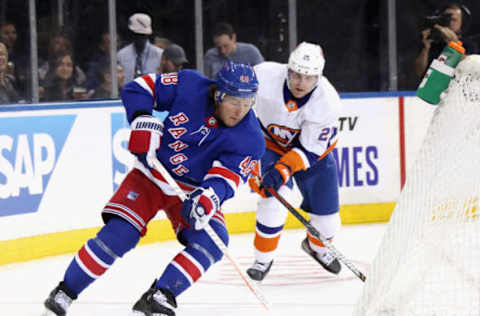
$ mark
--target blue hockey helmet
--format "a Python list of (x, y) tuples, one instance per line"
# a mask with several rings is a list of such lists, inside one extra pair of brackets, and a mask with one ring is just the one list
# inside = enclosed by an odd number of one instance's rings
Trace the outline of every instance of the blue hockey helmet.
[(227, 61), (218, 73), (216, 77), (216, 83), (218, 94), (217, 101), (221, 101), (225, 95), (243, 98), (254, 98), (258, 89), (258, 81), (253, 67), (247, 64), (237, 63), (231, 61)]

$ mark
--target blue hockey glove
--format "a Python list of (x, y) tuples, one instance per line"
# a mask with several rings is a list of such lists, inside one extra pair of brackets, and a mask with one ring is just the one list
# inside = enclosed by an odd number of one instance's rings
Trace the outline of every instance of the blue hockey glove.
[(163, 123), (153, 116), (147, 115), (141, 115), (134, 119), (131, 125), (131, 131), (128, 148), (130, 152), (136, 156), (148, 169), (153, 169), (153, 160), (158, 158), (156, 157), (157, 151), (160, 147), (161, 137), (163, 134)]
[(189, 199), (185, 200), (182, 206), (180, 211), (182, 216), (189, 225), (195, 230), (200, 230), (204, 228), (208, 223), (210, 219), (220, 207), (220, 201), (218, 197), (215, 193), (212, 188), (200, 188), (191, 193)]
[[(283, 185), (288, 181), (291, 175), (291, 170), (288, 166), (281, 162), (277, 162), (273, 167), (266, 171), (265, 175), (263, 176), (262, 181), (260, 188), (265, 188), (270, 187), (277, 191)], [(266, 196), (271, 196), (267, 189), (265, 192)]]

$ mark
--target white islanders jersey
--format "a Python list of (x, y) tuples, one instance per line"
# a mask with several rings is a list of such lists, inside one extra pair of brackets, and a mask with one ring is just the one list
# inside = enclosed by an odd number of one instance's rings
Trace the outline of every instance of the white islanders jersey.
[(326, 77), (322, 76), (318, 79), (318, 84), (305, 102), (305, 99), (296, 100), (289, 92), (290, 100), (286, 100), (284, 96), (284, 88), (287, 77), (287, 65), (274, 62), (264, 62), (254, 67), (259, 81), (259, 88), (254, 109), (265, 134), (268, 148), (278, 152), (279, 149), (284, 153), (292, 149), (298, 152), (302, 158), (305, 168), (309, 167), (318, 160), (326, 156), (336, 145), (338, 132), (338, 118), (341, 113), (342, 106), (338, 93)]

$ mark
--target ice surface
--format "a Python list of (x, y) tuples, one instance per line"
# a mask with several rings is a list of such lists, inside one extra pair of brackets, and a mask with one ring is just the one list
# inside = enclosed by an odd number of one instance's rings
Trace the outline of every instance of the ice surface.
[[(234, 270), (227, 259), (215, 265), (200, 281), (177, 298), (178, 303), (177, 316), (235, 316), (246, 315), (250, 316), (273, 315), (277, 316), (324, 315), (346, 316), (352, 314), (354, 304), (361, 293), (363, 284), (349, 269), (344, 266), (339, 276), (334, 276), (325, 271), (300, 249), (300, 244), (305, 235), (305, 230), (285, 230), (282, 236), (275, 262), (268, 276), (259, 286), (273, 307), (269, 313), (265, 311)], [(155, 278), (159, 276), (168, 262), (183, 248), (177, 241), (168, 241), (138, 247), (116, 262), (105, 274), (82, 293), (69, 310), (69, 316), (128, 316), (133, 304), (149, 287)], [(43, 308), (43, 301), (62, 278), (65, 270), (74, 254), (60, 256), (0, 267), (0, 316), (20, 316), (41, 315)], [(383, 224), (344, 226), (336, 238), (334, 245), (362, 271), (368, 276), (368, 267), (373, 258), (385, 228)], [(253, 262), (252, 234), (231, 235), (230, 253), (245, 271)]]

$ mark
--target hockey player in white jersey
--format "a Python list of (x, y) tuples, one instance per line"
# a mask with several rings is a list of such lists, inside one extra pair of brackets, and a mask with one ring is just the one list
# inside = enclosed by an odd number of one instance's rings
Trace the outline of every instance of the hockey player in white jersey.
[[(252, 279), (260, 281), (264, 279), (272, 266), (279, 239), (288, 214), (288, 210), (266, 191), (265, 187), (271, 187), (281, 195), (286, 196), (293, 186), (293, 176), (303, 197), (301, 208), (310, 214), (310, 223), (330, 241), (340, 228), (337, 169), (335, 160), (331, 152), (337, 142), (337, 123), (341, 108), (340, 98), (336, 90), (322, 74), (325, 62), (321, 46), (303, 41), (289, 56), (288, 64), (265, 62), (254, 67), (258, 77), (259, 85), (255, 110), (266, 139), (266, 151), (261, 160), (259, 176), (249, 179), (250, 187), (262, 196), (259, 202), (256, 217), (256, 232), (254, 241), (255, 263), (246, 271)], [(332, 256), (322, 242), (308, 233), (300, 247), (329, 272), (336, 274), (340, 272), (341, 266), (338, 260)]]

